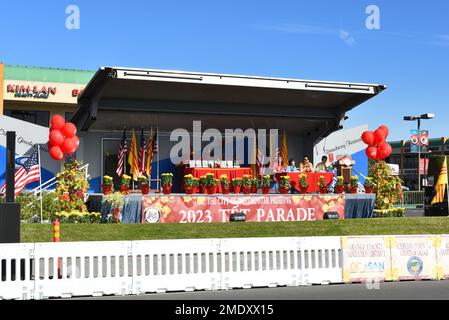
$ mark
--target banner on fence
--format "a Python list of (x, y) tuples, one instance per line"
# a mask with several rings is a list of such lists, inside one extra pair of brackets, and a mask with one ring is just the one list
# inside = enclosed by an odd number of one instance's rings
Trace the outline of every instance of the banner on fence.
[(389, 238), (381, 236), (372, 236), (368, 237), (342, 237), (343, 263), (343, 278), (344, 282), (369, 282), (390, 280), (391, 276)]
[(245, 213), (247, 221), (260, 222), (307, 221), (322, 220), (326, 212), (338, 212), (340, 219), (344, 219), (345, 198), (341, 195), (304, 195), (248, 196), (207, 196), (195, 195), (189, 196), (147, 196), (142, 199), (142, 223), (217, 223), (228, 222), (232, 213)]
[(438, 278), (436, 253), (438, 244), (437, 237), (433, 236), (397, 236), (391, 238), (392, 277), (392, 280), (410, 280), (433, 279)]
[(437, 250), (437, 263), (438, 261), (437, 269), (437, 273), (438, 279), (449, 279), (449, 235), (441, 235), (443, 236), (437, 238), (436, 242), (438, 243), (436, 244)]

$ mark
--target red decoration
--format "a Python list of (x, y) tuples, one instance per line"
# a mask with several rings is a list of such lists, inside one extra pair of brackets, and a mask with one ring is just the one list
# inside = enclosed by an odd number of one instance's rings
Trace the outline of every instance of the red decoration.
[(379, 145), (378, 151), (380, 159), (382, 160), (389, 157), (390, 156), (392, 152), (392, 148), (390, 144), (386, 143), (382, 143), (384, 144)]
[(370, 146), (374, 144), (374, 133), (370, 131), (365, 131), (362, 135), (362, 141), (366, 144)]
[(50, 155), (52, 158), (53, 159), (59, 161), (64, 159), (64, 154), (59, 146), (53, 146), (50, 150)]
[(60, 115), (55, 115), (51, 117), (51, 129), (56, 130), (61, 130), (65, 125), (65, 118)]
[(377, 155), (378, 151), (376, 147), (371, 146), (366, 149), (366, 154), (368, 158), (372, 160), (376, 160), (377, 159)]
[(76, 126), (72, 123), (69, 122), (65, 124), (61, 131), (63, 135), (67, 138), (72, 138), (76, 135), (77, 131), (77, 130)]
[(378, 129), (382, 130), (384, 133), (385, 137), (388, 137), (389, 135), (389, 128), (387, 126), (383, 125), (378, 128)]
[(55, 130), (51, 130), (49, 136), (49, 142), (54, 146), (61, 146), (64, 141), (64, 137), (60, 130), (59, 130), (53, 129)]
[(80, 142), (79, 137), (75, 135), (73, 138), (75, 141), (77, 148), (78, 149)]
[(75, 140), (72, 138), (66, 138), (62, 144), (61, 146), (61, 150), (65, 153), (67, 154), (71, 154), (75, 152), (77, 148)]
[(379, 146), (380, 144), (384, 143), (386, 139), (385, 132), (383, 130), (379, 129), (377, 129), (374, 133), (374, 144), (375, 146)]

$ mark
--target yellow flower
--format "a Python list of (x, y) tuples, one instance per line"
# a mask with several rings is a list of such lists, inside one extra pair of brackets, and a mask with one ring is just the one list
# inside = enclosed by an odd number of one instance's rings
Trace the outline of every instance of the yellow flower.
[(164, 214), (164, 216), (169, 214), (171, 211), (170, 207), (166, 206), (164, 206), (161, 210)]
[(202, 196), (198, 197), (197, 198), (197, 204), (200, 205), (204, 204), (206, 200), (206, 197), (200, 197)]
[(184, 204), (185, 203), (190, 203), (192, 201), (192, 197), (187, 196), (183, 197)]
[(298, 196), (292, 196), (292, 201), (293, 199), (294, 204), (299, 204), (300, 202), (300, 197)]

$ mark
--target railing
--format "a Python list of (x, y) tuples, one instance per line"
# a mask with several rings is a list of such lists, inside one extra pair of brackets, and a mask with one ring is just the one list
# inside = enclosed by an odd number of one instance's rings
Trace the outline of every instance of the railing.
[(425, 195), (424, 191), (403, 191), (403, 198), (402, 200), (398, 199), (394, 205), (398, 207), (402, 207), (411, 209), (416, 208), (424, 208), (424, 202)]
[[(55, 185), (57, 184), (57, 180), (56, 176), (51, 179), (43, 183), (31, 191), (35, 196), (40, 195), (40, 194), (42, 191), (46, 191), (52, 188), (53, 190), (48, 191), (53, 193)], [(87, 164), (78, 169), (80, 170), (78, 171), (84, 171), (86, 179), (90, 177), (89, 173), (88, 175), (89, 164)]]

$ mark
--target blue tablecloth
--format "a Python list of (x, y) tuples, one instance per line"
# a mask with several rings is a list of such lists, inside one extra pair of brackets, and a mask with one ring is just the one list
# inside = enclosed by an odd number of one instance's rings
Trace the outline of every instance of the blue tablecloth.
[[(126, 224), (138, 224), (142, 222), (141, 216), (141, 212), (142, 194), (132, 195), (124, 196), (124, 205), (121, 209), (121, 214), (122, 216), (121, 223)], [(101, 222), (106, 224), (107, 220), (107, 216), (111, 213), (111, 208), (110, 204), (103, 201), (105, 197), (104, 195), (92, 195), (90, 197), (91, 207), (98, 207), (101, 214)], [(96, 211), (98, 210), (88, 209), (92, 211)], [(101, 200), (101, 204), (99, 203)]]
[(345, 219), (356, 219), (369, 218), (373, 218), (374, 209), (375, 201), (375, 194), (346, 194), (345, 197), (346, 200), (345, 205)]

